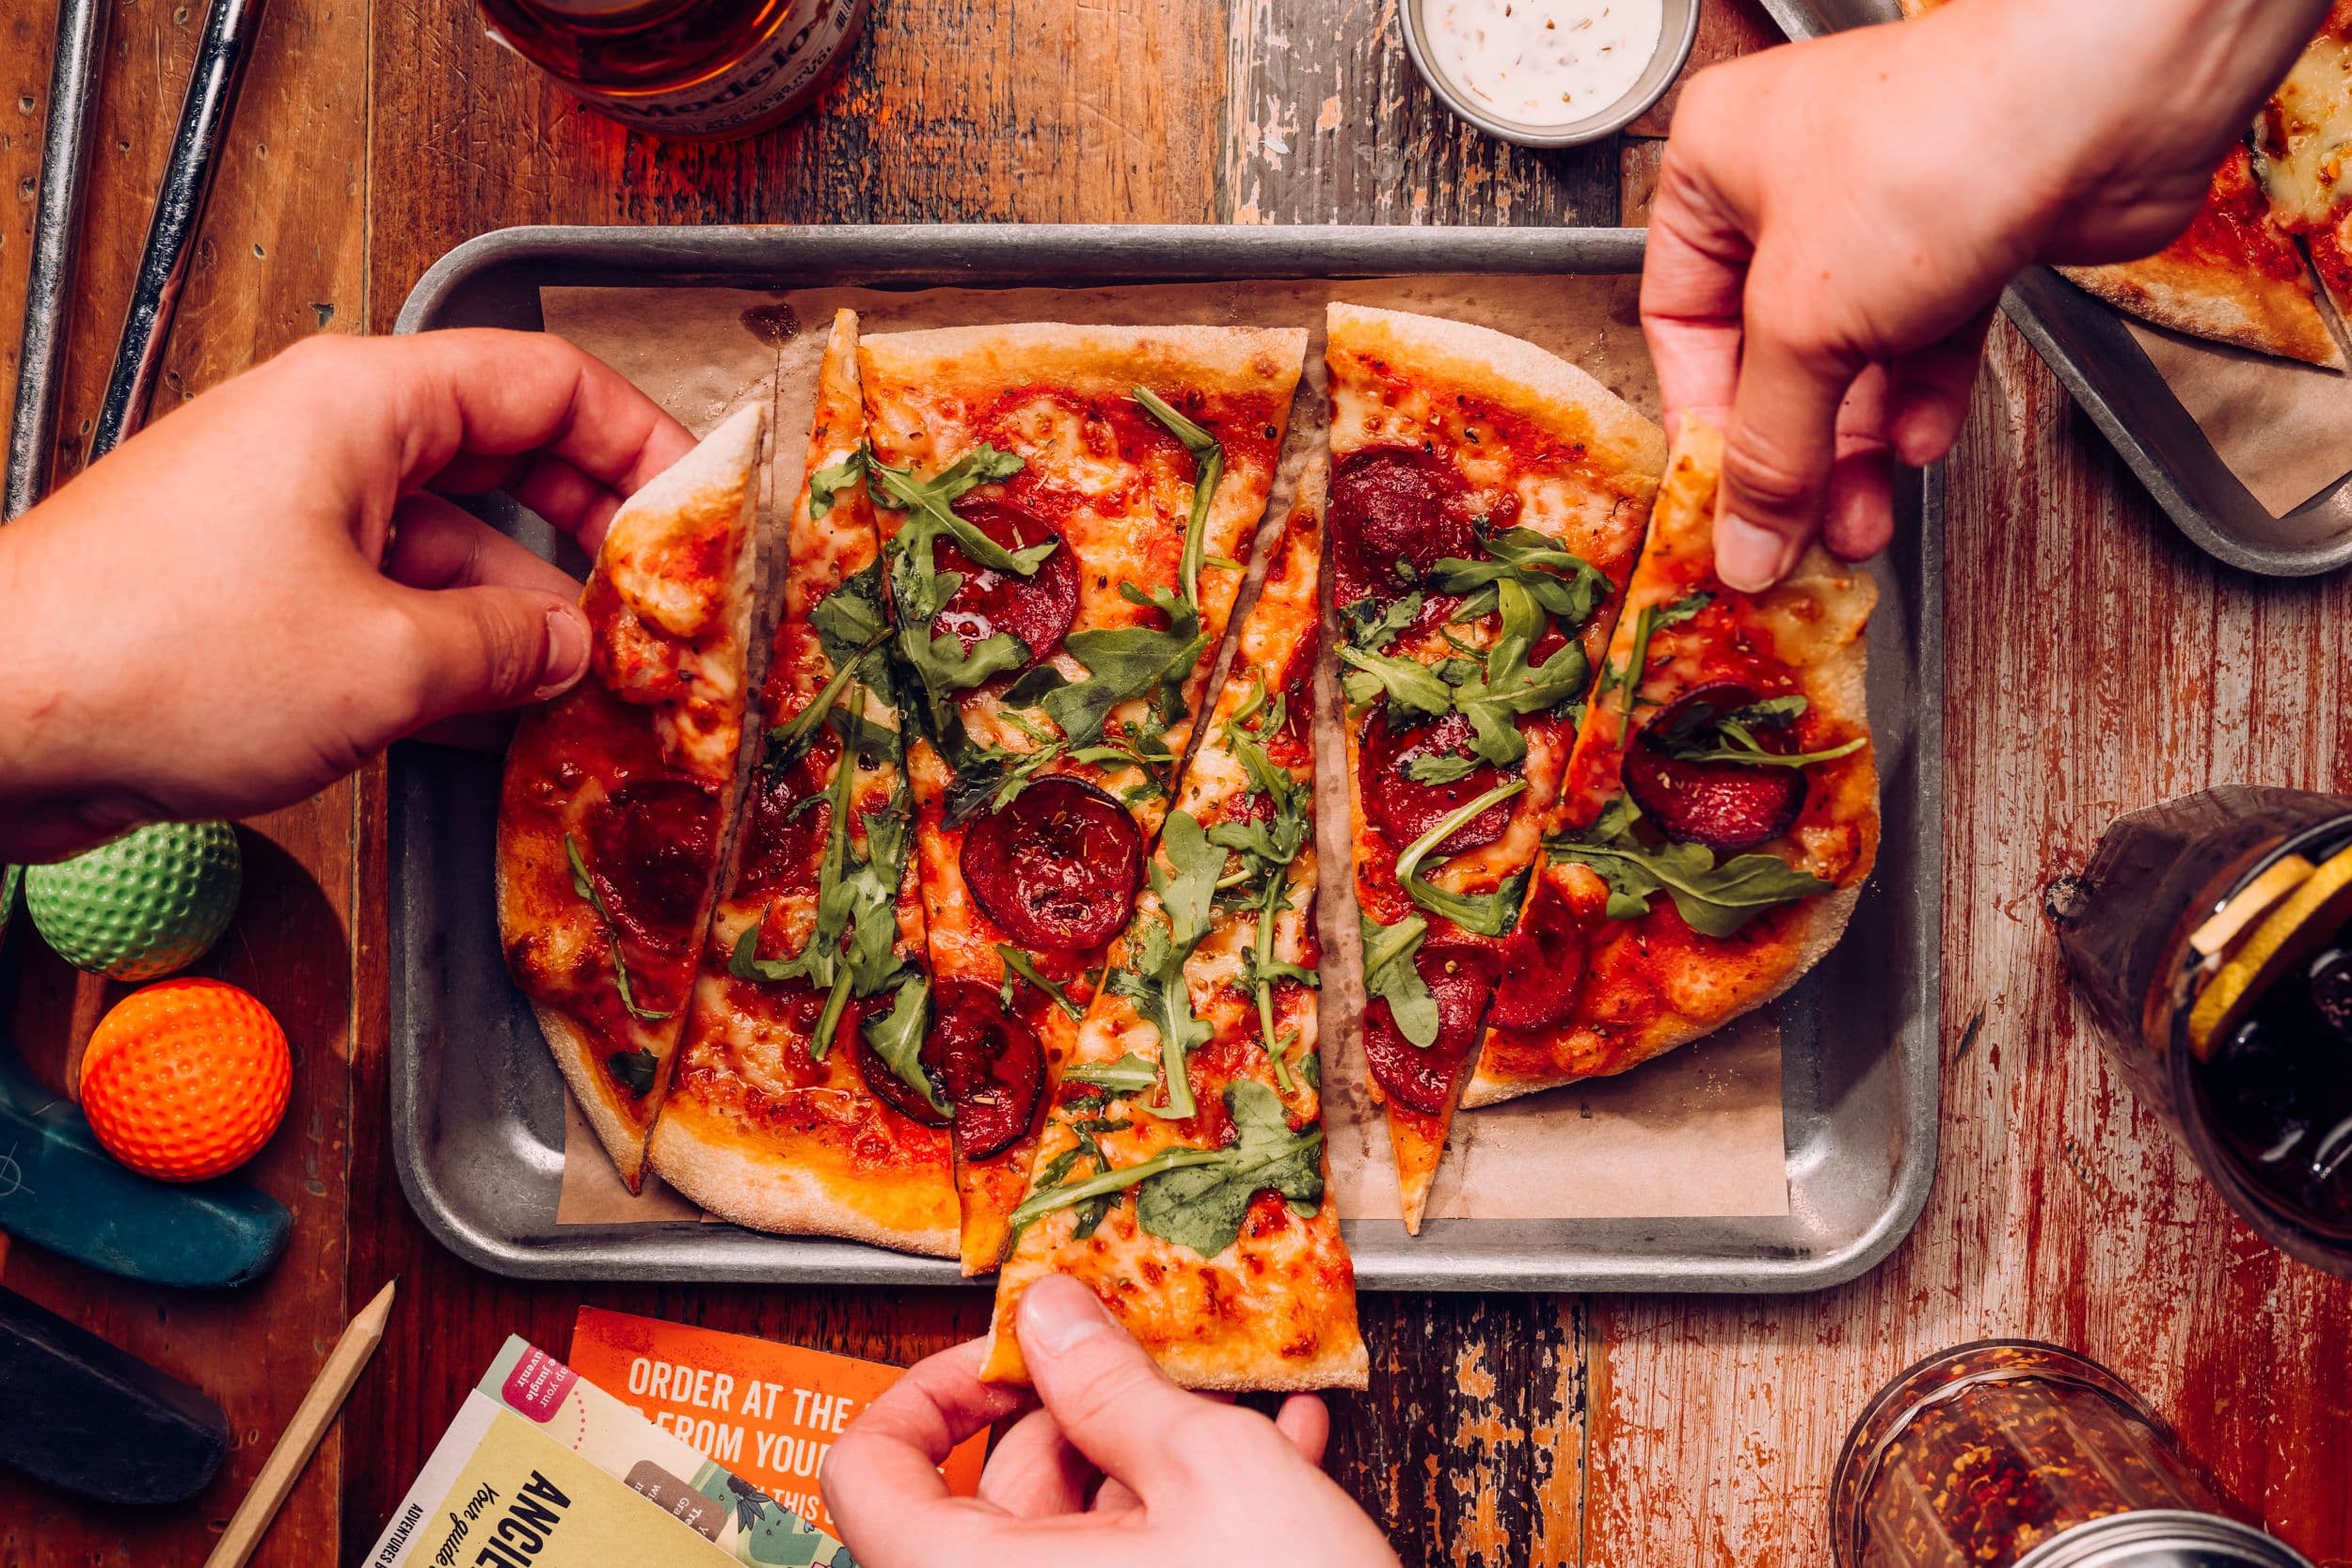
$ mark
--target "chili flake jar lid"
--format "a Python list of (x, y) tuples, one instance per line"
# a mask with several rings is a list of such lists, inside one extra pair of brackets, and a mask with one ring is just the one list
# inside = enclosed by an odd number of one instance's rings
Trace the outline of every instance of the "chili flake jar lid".
[(2307, 1559), (2274, 1537), (2235, 1521), (2200, 1513), (2181, 1511), (2147, 1511), (2114, 1515), (2074, 1527), (2047, 1542), (2020, 1560), (2016, 1568), (2312, 1568)]

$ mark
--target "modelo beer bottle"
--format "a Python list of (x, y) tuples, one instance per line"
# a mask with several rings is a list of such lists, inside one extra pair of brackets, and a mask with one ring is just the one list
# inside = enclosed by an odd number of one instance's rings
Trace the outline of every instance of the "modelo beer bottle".
[(589, 106), (626, 126), (670, 139), (722, 139), (746, 135), (778, 124), (813, 102), (865, 22), (868, 0), (479, 0), (492, 37), (552, 77)]

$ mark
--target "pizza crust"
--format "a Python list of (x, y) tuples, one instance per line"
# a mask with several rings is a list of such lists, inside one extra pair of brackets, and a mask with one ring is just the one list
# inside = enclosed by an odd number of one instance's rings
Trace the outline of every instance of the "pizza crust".
[(1258, 393), (1278, 381), (1294, 387), (1309, 339), (1305, 329), (1229, 327), (1200, 325), (1122, 326), (1035, 323), (940, 328), (865, 337), (860, 355), (870, 394), (876, 384), (920, 388), (928, 397), (991, 394), (1029, 382), (1082, 395), (1124, 394), (1158, 375), (1180, 376), (1187, 386), (1218, 392)]
[(923, 1256), (949, 1259), (959, 1255), (954, 1196), (940, 1171), (936, 1221), (927, 1225), (895, 1224), (876, 1216), (856, 1200), (854, 1178), (831, 1177), (787, 1159), (729, 1118), (691, 1101), (672, 1101), (649, 1139), (650, 1157), (657, 1173), (681, 1195), (720, 1218), (754, 1229), (789, 1235), (829, 1235)]
[[(1493, 329), (1454, 320), (1334, 302), (1327, 309), (1331, 355), (1393, 362), (1419, 387), (1440, 382), (1535, 423), (1564, 442), (1581, 445), (1599, 469), (1654, 480), (1666, 465), (1666, 442), (1661, 429), (1578, 366), (1526, 341)], [(1343, 456), (1369, 443), (1360, 421), (1343, 420), (1336, 407), (1330, 441), (1334, 456)], [(1336, 405), (1342, 388), (1335, 372), (1332, 388)]]
[(2229, 344), (2340, 371), (2347, 368), (2344, 354), (2320, 309), (2311, 284), (2258, 277), (2236, 270), (2225, 273), (2169, 252), (2138, 261), (2087, 267), (2058, 267), (2058, 272), (2099, 299), (2160, 326)]

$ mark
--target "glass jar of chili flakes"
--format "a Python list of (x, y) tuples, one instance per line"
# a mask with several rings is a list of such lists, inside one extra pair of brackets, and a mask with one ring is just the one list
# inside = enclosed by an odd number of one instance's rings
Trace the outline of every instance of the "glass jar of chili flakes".
[(2304, 1559), (2258, 1530), (2224, 1517), (2211, 1484), (2130, 1388), (2101, 1366), (2066, 1349), (2025, 1340), (1988, 1340), (1950, 1349), (1912, 1368), (1876, 1396), (1846, 1440), (1832, 1484), (1832, 1542), (1838, 1568), (2047, 1568), (2095, 1563), (2106, 1568), (2239, 1564), (2308, 1568)]

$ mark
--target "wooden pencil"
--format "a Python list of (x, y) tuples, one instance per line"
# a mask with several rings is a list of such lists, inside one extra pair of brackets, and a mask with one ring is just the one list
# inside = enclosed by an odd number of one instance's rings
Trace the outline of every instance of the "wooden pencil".
[(243, 1568), (274, 1520), (325, 1433), (382, 1339), (398, 1279), (387, 1283), (370, 1304), (353, 1318), (335, 1346), (205, 1564), (205, 1568)]

